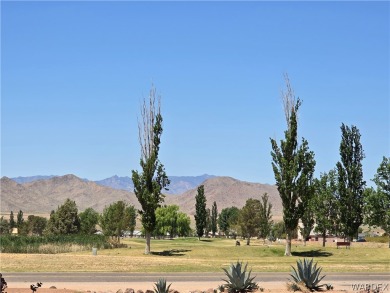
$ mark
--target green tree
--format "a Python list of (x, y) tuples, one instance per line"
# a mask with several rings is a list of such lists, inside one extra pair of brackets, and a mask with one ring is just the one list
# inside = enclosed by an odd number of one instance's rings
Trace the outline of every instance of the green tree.
[(218, 211), (216, 202), (214, 200), (213, 206), (212, 204), (211, 219), (211, 229), (212, 235), (214, 238), (217, 231), (218, 227), (217, 228), (218, 215)]
[(237, 207), (231, 207), (227, 208), (223, 208), (218, 218), (218, 224), (220, 229), (226, 236), (227, 237), (233, 232), (234, 234), (233, 227), (235, 227), (238, 223), (238, 222), (240, 211)]
[(383, 156), (382, 162), (378, 168), (373, 180), (377, 186), (377, 189), (382, 192), (388, 195), (389, 197), (390, 193), (390, 157), (387, 157)]
[(94, 234), (96, 231), (96, 225), (98, 224), (99, 220), (99, 213), (97, 212), (92, 208), (87, 208), (87, 209), (79, 214), (80, 222), (80, 232), (84, 234)]
[(141, 173), (132, 169), (132, 180), (134, 184), (134, 192), (141, 206), (140, 214), (146, 240), (145, 254), (150, 254), (150, 245), (151, 235), (155, 229), (156, 223), (156, 218), (155, 211), (163, 201), (164, 197), (161, 191), (167, 187), (170, 182), (165, 172), (164, 166), (161, 163), (158, 158), (161, 139), (161, 135), (163, 130), (162, 125), (163, 120), (160, 109), (160, 98), (158, 98), (158, 105), (156, 105), (156, 91), (153, 86), (150, 92), (148, 103), (145, 99), (141, 111), (142, 121), (138, 124), (139, 132), (139, 141), (141, 148), (141, 154), (140, 165), (142, 169)]
[(270, 231), (271, 237), (269, 237), (273, 240), (284, 238), (286, 237), (286, 231), (285, 226), (283, 221), (278, 221), (280, 222), (273, 223), (272, 227), (271, 228), (271, 233)]
[(127, 218), (125, 219), (128, 221), (126, 225), (125, 225), (128, 231), (130, 231), (130, 234), (132, 237), (136, 226), (137, 212), (137, 211), (133, 205), (129, 205), (126, 207), (125, 214)]
[(177, 219), (177, 235), (180, 237), (185, 237), (190, 236), (191, 232), (191, 226), (190, 228), (191, 223), (190, 218), (189, 216), (182, 212), (178, 212)]
[(371, 226), (377, 226), (382, 228), (386, 233), (389, 237), (389, 249), (390, 247), (390, 157), (383, 157), (383, 160), (378, 168), (373, 180), (376, 185), (376, 190), (373, 188), (367, 188), (365, 192), (365, 223)]
[(342, 137), (340, 145), (340, 151), (341, 161), (337, 162), (338, 178), (338, 191), (340, 206), (340, 219), (342, 232), (345, 238), (346, 237), (351, 241), (353, 237), (358, 235), (358, 229), (363, 222), (363, 194), (365, 186), (365, 182), (363, 178), (362, 160), (364, 159), (364, 154), (360, 140), (361, 134), (356, 126), (349, 127), (342, 124), (341, 129), (342, 133)]
[(19, 211), (17, 215), (17, 220), (16, 227), (19, 229), (23, 224), (24, 223), (23, 212), (24, 211), (20, 210)]
[(16, 223), (14, 219), (14, 215), (12, 210), (10, 213), (10, 217), (9, 224), (11, 230), (13, 228), (16, 227)]
[(306, 241), (314, 227), (315, 222), (314, 215), (314, 204), (316, 196), (315, 190), (313, 182), (314, 172), (315, 165), (316, 163), (314, 159), (314, 153), (308, 152), (304, 154), (307, 156), (303, 161), (306, 163), (307, 169), (302, 172), (301, 179), (303, 179), (299, 181), (300, 186), (298, 186), (300, 193), (300, 199), (302, 203), (302, 211), (301, 220), (302, 226), (298, 226), (303, 239), (304, 245), (306, 247)]
[(265, 240), (270, 234), (273, 223), (272, 218), (272, 205), (269, 201), (268, 193), (264, 193), (261, 198), (260, 204), (259, 223), (259, 237), (264, 239), (265, 242)]
[(3, 215), (0, 219), (0, 235), (8, 234), (10, 233), (10, 229), (9, 222), (8, 220), (4, 219), (4, 217)]
[(325, 247), (326, 239), (326, 235), (330, 233), (333, 234), (337, 234), (339, 225), (339, 203), (337, 197), (337, 174), (336, 170), (331, 170), (327, 173), (320, 174), (320, 179), (315, 179), (314, 182), (316, 196), (314, 202), (314, 212), (315, 220), (316, 224), (315, 231), (316, 232), (322, 235), (323, 241), (322, 245)]
[(190, 224), (190, 218), (186, 214), (179, 211), (179, 207), (176, 205), (167, 205), (169, 206), (159, 207), (156, 211), (156, 227), (155, 234), (158, 236), (165, 236), (168, 232), (171, 238), (177, 235), (177, 236), (182, 237), (189, 236), (191, 231)]
[(136, 214), (135, 209), (132, 205), (128, 206), (124, 201), (118, 201), (104, 208), (103, 212), (100, 217), (100, 225), (102, 228), (104, 235), (116, 237), (119, 242), (121, 234), (125, 230), (129, 230), (134, 231)]
[(280, 148), (275, 139), (271, 139), (272, 150), (271, 154), (272, 158), (272, 165), (279, 194), (282, 200), (283, 210), (283, 218), (286, 230), (286, 243), (285, 256), (291, 256), (291, 243), (293, 232), (297, 227), (299, 219), (302, 217), (304, 210), (305, 187), (311, 179), (315, 166), (314, 153), (309, 150), (308, 143), (303, 137), (301, 144), (298, 146), (298, 120), (297, 115), (301, 102), (298, 97), (296, 101), (292, 91), (287, 76), (286, 79), (288, 92), (284, 96), (284, 101), (287, 126), (285, 133), (285, 139), (280, 141)]
[(196, 212), (195, 214), (196, 228), (197, 235), (199, 239), (204, 235), (204, 231), (206, 227), (207, 221), (206, 199), (204, 192), (204, 185), (200, 185), (197, 190), (197, 193), (195, 198), (196, 202), (195, 206)]
[(303, 209), (303, 213), (301, 217), (302, 226), (298, 226), (301, 235), (304, 243), (304, 246), (306, 246), (307, 239), (309, 238), (310, 234), (314, 227), (315, 222), (314, 215), (314, 205), (313, 201), (309, 201), (306, 205), (307, 206)]
[(242, 231), (242, 235), (246, 237), (247, 245), (250, 245), (250, 238), (258, 235), (260, 227), (260, 216), (261, 204), (259, 200), (250, 198), (248, 198), (245, 205), (241, 210), (239, 216), (239, 221)]
[(209, 238), (209, 233), (211, 232), (212, 226), (211, 210), (208, 207), (206, 210), (206, 224), (204, 233), (205, 237)]
[(66, 199), (63, 205), (59, 206), (55, 213), (51, 214), (47, 227), (47, 231), (49, 234), (53, 234), (57, 235), (62, 234), (68, 235), (69, 234), (78, 234), (80, 227), (80, 220), (78, 216), (78, 211), (76, 203), (70, 199)]
[(33, 215), (29, 215), (27, 219), (27, 223), (26, 228), (27, 229), (26, 234), (30, 234), (35, 235), (42, 236), (44, 231), (46, 228), (48, 221), (46, 218), (38, 216)]
[(177, 224), (179, 208), (177, 205), (167, 205), (169, 206), (165, 206), (157, 208), (156, 213), (156, 223), (155, 234), (159, 236), (163, 236), (165, 237), (169, 232), (170, 238), (173, 238), (176, 234), (177, 236)]

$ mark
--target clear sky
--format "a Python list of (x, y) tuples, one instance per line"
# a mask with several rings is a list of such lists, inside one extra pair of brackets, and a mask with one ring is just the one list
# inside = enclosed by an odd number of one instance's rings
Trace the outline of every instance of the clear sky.
[(137, 119), (142, 99), (147, 96), (153, 82), (161, 96), (164, 127), (160, 156), (168, 175), (224, 175), (251, 182), (274, 183), (270, 152), (270, 137), (280, 140), (286, 127), (280, 94), (285, 85), (283, 73), (288, 73), (295, 92), (303, 101), (299, 123), (299, 135), (307, 139), (317, 161), (316, 176), (335, 167), (340, 156), (341, 124), (356, 125), (361, 133), (361, 140), (366, 156), (363, 163), (365, 181), (372, 179), (382, 158), (390, 154), (389, 31), (389, 2), (103, 2), (13, 2), (1, 1), (1, 175), (10, 177), (38, 175), (62, 175), (70, 173), (96, 181), (114, 175), (131, 176), (131, 169), (139, 169), (140, 149), (138, 143)]

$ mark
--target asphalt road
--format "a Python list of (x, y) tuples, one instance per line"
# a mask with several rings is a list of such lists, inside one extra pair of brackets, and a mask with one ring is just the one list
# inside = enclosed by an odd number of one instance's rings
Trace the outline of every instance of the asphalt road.
[[(38, 281), (43, 283), (64, 282), (92, 283), (103, 282), (154, 282), (162, 277), (166, 278), (168, 282), (209, 282), (220, 281), (224, 277), (224, 273), (123, 273), (107, 272), (85, 273), (64, 273), (60, 272), (40, 273), (9, 273), (3, 272), (3, 276), (8, 283), (17, 282), (28, 282), (33, 283)], [(347, 284), (362, 283), (372, 283), (390, 284), (390, 272), (386, 273), (373, 273), (365, 272), (363, 273), (327, 273), (324, 282), (329, 283), (334, 283), (334, 282)], [(286, 282), (289, 277), (289, 273), (279, 273), (253, 272), (251, 276), (256, 276), (256, 282)]]

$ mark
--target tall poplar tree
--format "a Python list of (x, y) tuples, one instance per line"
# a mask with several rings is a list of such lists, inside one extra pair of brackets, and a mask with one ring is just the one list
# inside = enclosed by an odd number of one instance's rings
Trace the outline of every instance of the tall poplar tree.
[[(314, 227), (315, 222), (314, 215), (314, 209), (316, 193), (315, 194), (314, 184), (312, 184), (312, 180), (308, 179), (304, 184), (301, 189), (302, 190), (301, 195), (302, 206), (303, 212), (301, 217), (301, 221), (302, 225), (299, 229), (303, 239), (304, 245), (306, 247), (306, 240), (309, 236)], [(310, 173), (305, 175), (312, 178), (314, 174)]]
[(267, 193), (264, 193), (261, 198), (260, 205), (260, 210), (259, 219), (260, 223), (259, 224), (259, 237), (264, 239), (264, 243), (266, 241), (265, 240), (270, 234), (273, 223), (272, 218), (272, 205), (269, 201), (269, 197)]
[(24, 222), (23, 213), (22, 209), (21, 211), (20, 209), (17, 215), (17, 221), (16, 226), (19, 230), (21, 228)]
[(212, 235), (214, 238), (217, 231), (218, 227), (217, 228), (218, 215), (218, 211), (216, 202), (214, 200), (213, 206), (212, 204), (211, 219), (211, 229)]
[(364, 158), (364, 152), (360, 140), (361, 135), (357, 127), (353, 126), (349, 127), (343, 124), (342, 123), (341, 129), (342, 133), (342, 137), (340, 145), (340, 151), (341, 161), (337, 162), (338, 178), (338, 191), (340, 206), (340, 221), (343, 235), (351, 241), (354, 236), (357, 236), (359, 227), (363, 222), (363, 207), (364, 199), (363, 195), (366, 182), (363, 179), (362, 161)]
[(285, 132), (285, 139), (281, 141), (279, 147), (275, 139), (271, 139), (272, 150), (271, 154), (272, 158), (272, 165), (279, 194), (282, 200), (283, 210), (283, 218), (286, 230), (286, 243), (285, 256), (291, 256), (291, 245), (292, 235), (298, 224), (299, 219), (302, 217), (304, 210), (305, 190), (304, 188), (312, 178), (315, 166), (314, 153), (309, 150), (308, 143), (303, 137), (301, 144), (298, 146), (298, 112), (301, 102), (299, 99), (295, 100), (289, 81), (286, 75), (287, 93), (284, 97), (284, 107), (287, 125), (287, 129)]
[(140, 174), (137, 170), (132, 170), (132, 179), (134, 186), (134, 192), (141, 206), (140, 214), (143, 227), (145, 231), (146, 244), (145, 249), (145, 254), (150, 254), (150, 242), (152, 233), (156, 225), (156, 218), (155, 211), (164, 200), (164, 196), (161, 191), (167, 187), (170, 182), (167, 176), (163, 165), (158, 159), (162, 132), (163, 131), (162, 124), (163, 119), (161, 114), (160, 97), (156, 98), (156, 89), (152, 86), (148, 100), (144, 99), (141, 111), (142, 120), (138, 122), (139, 136), (139, 141), (141, 148), (141, 155), (140, 164), (142, 171)]
[(16, 225), (16, 221), (15, 223), (13, 211), (10, 212), (10, 216), (9, 225), (10, 229), (14, 228)]
[(204, 192), (204, 185), (200, 185), (197, 190), (197, 193), (195, 198), (196, 202), (195, 208), (196, 208), (195, 218), (196, 224), (196, 231), (199, 239), (200, 241), (200, 237), (202, 237), (204, 233), (204, 229), (206, 228), (207, 217), (206, 202), (206, 198)]
[(206, 223), (204, 232), (204, 236), (208, 238), (212, 227), (212, 223), (211, 212), (210, 208), (206, 208)]

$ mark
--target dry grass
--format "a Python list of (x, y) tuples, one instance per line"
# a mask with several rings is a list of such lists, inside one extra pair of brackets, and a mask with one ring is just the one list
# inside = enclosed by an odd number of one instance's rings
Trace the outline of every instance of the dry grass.
[(226, 267), (231, 263), (238, 260), (248, 262), (250, 267), (256, 272), (289, 272), (291, 265), (295, 265), (296, 260), (303, 257), (313, 257), (323, 268), (323, 272), (355, 272), (374, 271), (378, 272), (389, 271), (390, 249), (387, 248), (387, 244), (375, 243), (353, 243), (351, 249), (337, 249), (333, 243), (324, 249), (316, 243), (309, 243), (307, 247), (303, 247), (301, 243), (294, 243), (293, 248), (294, 257), (284, 257), (284, 244), (264, 245), (260, 240), (251, 240), (251, 246), (243, 245), (239, 247), (234, 247), (234, 240), (228, 239), (207, 239), (203, 242), (193, 238), (186, 239), (164, 240), (152, 240), (152, 247), (153, 255), (143, 255), (144, 245), (144, 239), (129, 239), (122, 241), (130, 246), (127, 248), (99, 250), (97, 256), (92, 256), (91, 251), (65, 253), (52, 255), (42, 254), (1, 254), (1, 270), (7, 272), (14, 272), (81, 271), (90, 272), (94, 271), (129, 272), (221, 272), (221, 267)]

